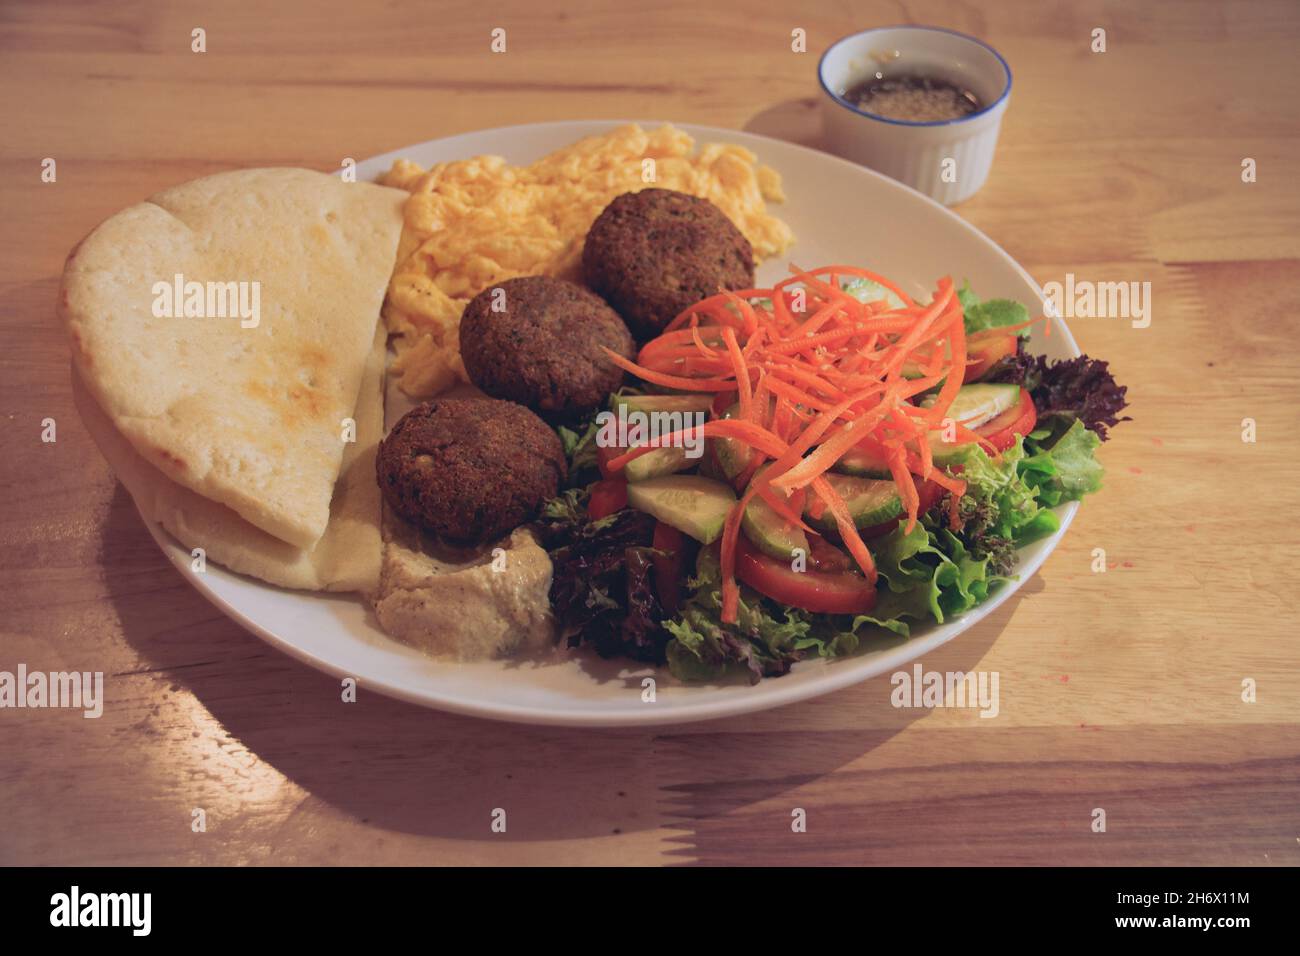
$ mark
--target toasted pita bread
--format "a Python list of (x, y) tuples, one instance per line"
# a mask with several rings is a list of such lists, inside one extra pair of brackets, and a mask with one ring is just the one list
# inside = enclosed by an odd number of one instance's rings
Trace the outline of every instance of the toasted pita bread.
[[(110, 218), (81, 243), (65, 265), (60, 308), (70, 330), (74, 363), (89, 396), (140, 457), (172, 481), (232, 511), (254, 527), (306, 553), (319, 542), (330, 520), (330, 503), (343, 459), (342, 422), (354, 409), (401, 230), (404, 192), (300, 169), (255, 169), (219, 174), (169, 189)], [(177, 275), (221, 292), (227, 283), (246, 283), (248, 305), (256, 282), (261, 311), (256, 327), (244, 327), (239, 317), (176, 317), (154, 314)], [(220, 306), (219, 298), (203, 296), (203, 306)]]
[(345, 445), (340, 476), (334, 489), (330, 520), (323, 536), (310, 551), (297, 548), (250, 524), (229, 508), (176, 483), (143, 458), (116, 429), (73, 370), (73, 396), (83, 421), (146, 521), (159, 523), (187, 548), (203, 548), (206, 558), (230, 569), (291, 589), (374, 592), (381, 569), (380, 492), (375, 477), (375, 458), (383, 427), (382, 386), (387, 337), (381, 328), (377, 330), (368, 357), (355, 413), (356, 441)]

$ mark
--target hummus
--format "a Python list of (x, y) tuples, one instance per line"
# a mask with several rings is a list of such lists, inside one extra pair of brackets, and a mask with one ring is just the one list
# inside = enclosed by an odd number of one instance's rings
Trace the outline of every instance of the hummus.
[(380, 585), (373, 604), (380, 624), (389, 635), (433, 656), (467, 662), (551, 647), (556, 631), (549, 598), (553, 563), (532, 532), (521, 527), (493, 545), (467, 550), (449, 548), (398, 518), (384, 507), (384, 548)]

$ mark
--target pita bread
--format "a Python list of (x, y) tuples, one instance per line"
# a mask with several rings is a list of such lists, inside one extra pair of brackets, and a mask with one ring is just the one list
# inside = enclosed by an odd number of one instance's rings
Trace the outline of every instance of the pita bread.
[(375, 458), (383, 427), (382, 387), (387, 338), (381, 328), (376, 332), (366, 364), (355, 416), (357, 441), (345, 445), (340, 476), (334, 490), (329, 524), (319, 542), (309, 552), (286, 543), (245, 521), (231, 509), (176, 483), (138, 454), (97, 404), (73, 369), (73, 395), (84, 423), (123, 485), (127, 488), (146, 521), (159, 523), (187, 548), (203, 548), (207, 558), (235, 571), (293, 589), (373, 592), (378, 585), (381, 563), (380, 512), (381, 496), (375, 477)]
[[(346, 183), (321, 173), (299, 169), (252, 169), (215, 175), (169, 189), (108, 219), (80, 244), (65, 265), (60, 306), (71, 335), (74, 364), (87, 391), (115, 429), (143, 459), (174, 482), (232, 510), (251, 525), (307, 553), (325, 534), (344, 449), (339, 430), (354, 408), (401, 231), (404, 191), (362, 183)], [(257, 288), (261, 311), (255, 327), (244, 327), (239, 317), (159, 317), (154, 309), (179, 274), (185, 283), (245, 283), (247, 304)]]

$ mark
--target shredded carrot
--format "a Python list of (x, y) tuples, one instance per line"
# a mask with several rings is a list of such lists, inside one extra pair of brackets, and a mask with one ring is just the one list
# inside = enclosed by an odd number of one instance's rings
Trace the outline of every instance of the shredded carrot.
[(773, 416), (772, 431), (784, 441), (788, 441), (793, 419), (793, 404), (784, 396), (778, 396)]
[(923, 434), (918, 436), (916, 440), (921, 461), (921, 474), (924, 479), (930, 479), (934, 470), (933, 453), (928, 434)]
[(761, 499), (788, 523), (810, 533), (816, 533), (802, 519), (799, 512), (794, 510), (789, 499), (784, 499), (772, 490), (770, 484), (760, 478), (756, 481), (758, 497)]
[[(935, 403), (928, 409), (922, 411), (922, 417), (928, 418), (932, 422), (942, 420), (962, 384), (962, 377), (952, 373), (944, 380)], [(958, 319), (952, 329), (950, 340), (952, 356), (951, 361), (953, 370), (966, 368), (966, 348), (964, 324)]]
[[(671, 346), (681, 346), (699, 342), (701, 337), (700, 328), (697, 321), (691, 328), (664, 333), (644, 346), (638, 354), (637, 361), (643, 363), (662, 353), (667, 348)], [(704, 327), (706, 331), (714, 341), (715, 345), (721, 344), (721, 339), (714, 327)], [(709, 348), (710, 352), (716, 354), (716, 350)]]
[(773, 315), (775, 330), (778, 335), (793, 327), (796, 323), (790, 311), (789, 304), (786, 300), (786, 293), (773, 290), (771, 300), (773, 304)]
[(775, 376), (790, 379), (834, 399), (843, 399), (844, 391), (827, 380), (824, 375), (814, 371), (810, 371), (808, 366), (787, 360), (783, 357), (774, 357), (778, 360), (773, 363), (772, 370)]
[(737, 538), (742, 517), (746, 508), (758, 490), (757, 484), (753, 482), (729, 513), (724, 523), (721, 546), (722, 604), (720, 616), (723, 623), (735, 623), (738, 615), (739, 590), (735, 580), (734, 570)]
[(772, 393), (783, 397), (793, 402), (820, 410), (829, 410), (832, 406), (830, 402), (818, 399), (806, 392), (774, 376), (767, 386)]
[(795, 334), (801, 345), (806, 346), (807, 340), (815, 337), (815, 333), (844, 305), (840, 302), (833, 301), (822, 305), (807, 319), (802, 323), (798, 325)]
[(684, 372), (705, 372), (709, 374), (726, 373), (731, 371), (731, 365), (728, 359), (718, 353), (702, 356), (694, 345), (665, 348), (657, 352), (653, 356), (641, 360), (639, 364), (652, 371), (664, 374), (678, 374)]
[(833, 273), (868, 279), (881, 285), (899, 297), (906, 305), (910, 306), (914, 304), (912, 299), (895, 284), (890, 280), (874, 272), (858, 267), (836, 265), (824, 267), (816, 270), (811, 274)]
[(728, 294), (748, 297), (766, 294), (766, 290), (746, 290), (740, 293), (719, 293), (698, 302), (679, 313), (665, 328), (665, 332), (677, 331), (690, 320), (692, 315), (706, 315), (719, 320), (721, 324), (729, 324), (739, 329), (743, 329), (743, 320), (725, 308)]
[(733, 329), (729, 327), (723, 329), (723, 339), (730, 357), (735, 377), (739, 390), (740, 417), (747, 421), (753, 421), (753, 405), (752, 386), (745, 361)]
[(797, 283), (816, 292), (821, 299), (826, 302), (834, 302), (838, 301), (854, 307), (860, 305), (857, 300), (849, 296), (834, 282), (823, 282), (817, 278), (817, 274), (825, 270), (819, 270), (812, 272), (801, 269), (792, 262), (789, 266), (792, 276), (775, 285), (778, 289), (788, 287), (792, 284)]
[(831, 512), (835, 520), (842, 539), (870, 583), (874, 585), (877, 580), (877, 571), (872, 557), (861, 537), (843, 499), (823, 475), (813, 481), (813, 489)]
[(768, 326), (759, 326), (753, 335), (749, 337), (742, 350), (742, 354), (747, 362), (753, 357), (760, 352), (761, 347), (765, 345), (768, 335)]
[(888, 412), (891, 406), (884, 401), (863, 416), (840, 426), (837, 432), (808, 457), (804, 458), (776, 481), (777, 486), (785, 492), (809, 484), (839, 461), (847, 451), (859, 442)]
[(757, 383), (754, 388), (753, 399), (755, 410), (755, 419), (757, 423), (766, 427), (770, 425), (771, 405), (771, 394), (768, 379), (768, 370), (761, 367), (758, 371)]
[(744, 330), (746, 335), (751, 337), (759, 330), (758, 321), (755, 311), (747, 299), (740, 298), (733, 292), (724, 290), (727, 301), (735, 306), (744, 323)]
[(690, 329), (692, 340), (698, 350), (703, 356), (711, 359), (717, 357), (718, 353), (715, 349), (707, 345), (700, 334), (698, 324), (693, 324)]
[(965, 493), (967, 483), (962, 479), (955, 478), (939, 471), (935, 471), (930, 480), (956, 495), (959, 497)]
[(714, 392), (734, 390), (737, 386), (735, 382), (723, 379), (695, 378), (665, 374), (644, 367), (607, 348), (601, 347), (613, 363), (650, 383), (688, 391)]
[(887, 459), (891, 474), (898, 489), (908, 520), (904, 533), (910, 534), (915, 525), (919, 510), (919, 494), (901, 446), (894, 448)]

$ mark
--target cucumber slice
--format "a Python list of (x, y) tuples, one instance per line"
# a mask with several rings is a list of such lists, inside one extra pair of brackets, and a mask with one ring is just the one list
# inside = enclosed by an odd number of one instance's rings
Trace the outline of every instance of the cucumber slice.
[(947, 443), (943, 441), (941, 432), (930, 432), (928, 439), (931, 447), (931, 453), (934, 464), (943, 467), (959, 463), (964, 459), (968, 451), (975, 443), (971, 442), (963, 442)]
[[(748, 504), (742, 518), (742, 529), (746, 535), (759, 549), (778, 560), (791, 561), (797, 548), (806, 556), (809, 552), (809, 544), (806, 533), (800, 527), (790, 524), (764, 501), (756, 495)], [(753, 480), (757, 479), (764, 469), (759, 469)]]
[(901, 368), (900, 373), (902, 377), (911, 380), (922, 378), (924, 373), (920, 366), (916, 362), (908, 361)]
[[(678, 414), (683, 416), (680, 424), (685, 428), (694, 424), (696, 415), (707, 416), (713, 398), (706, 395), (611, 395), (610, 410), (615, 414), (629, 415)], [(690, 458), (683, 447), (669, 446), (652, 451), (628, 463), (625, 476), (629, 482), (637, 482), (685, 470), (699, 463), (699, 457)]]
[(657, 412), (708, 413), (713, 400), (711, 395), (612, 395), (610, 399), (610, 410), (617, 414), (621, 405), (628, 412), (637, 412), (648, 413)]
[[(974, 429), (989, 422), (1017, 404), (1020, 397), (1021, 386), (1014, 384), (972, 384), (962, 386), (949, 409), (947, 417), (969, 429)], [(974, 443), (961, 441), (952, 443), (943, 442), (942, 428), (929, 434), (932, 457), (936, 464), (946, 466), (960, 462)], [(933, 398), (927, 401), (933, 405)]]
[(668, 475), (628, 485), (628, 501), (632, 507), (647, 513), (705, 544), (709, 544), (721, 536), (726, 517), (737, 500), (732, 488), (721, 482), (694, 475)]
[[(960, 388), (949, 410), (948, 417), (968, 428), (973, 429), (985, 424), (1015, 405), (1019, 401), (1020, 386), (999, 384), (971, 384)], [(854, 448), (835, 465), (835, 471), (862, 478), (884, 479), (891, 477), (887, 463), (860, 449)], [(942, 467), (961, 462), (973, 443), (963, 441), (948, 443), (942, 440), (942, 430), (929, 432), (929, 441), (934, 462)], [(936, 398), (932, 396), (921, 403), (922, 407), (931, 407)]]
[(853, 448), (841, 458), (834, 467), (835, 471), (859, 477), (882, 479), (891, 477), (891, 473), (887, 463), (877, 456), (860, 448)]
[[(989, 384), (982, 383), (965, 385), (960, 388), (946, 415), (970, 430), (988, 422), (1016, 404), (1019, 398), (1021, 386), (1014, 384)], [(922, 402), (922, 407), (933, 406), (934, 398)]]
[[(904, 512), (902, 501), (893, 482), (869, 479), (829, 472), (824, 477), (844, 500), (857, 528), (869, 528), (901, 516)], [(827, 509), (819, 520), (806, 511), (805, 516), (812, 524), (824, 530), (835, 531), (837, 526), (833, 515)]]
[[(751, 449), (749, 445), (737, 439), (725, 438), (712, 439), (715, 443), (715, 449), (718, 465), (727, 479), (733, 479), (742, 473), (749, 464)], [(721, 416), (725, 419), (736, 418), (739, 413), (739, 403), (728, 408)]]
[(869, 279), (856, 277), (842, 283), (841, 287), (844, 292), (864, 303), (885, 299), (889, 304), (891, 308), (903, 308), (905, 304), (901, 298), (881, 284)]
[[(916, 379), (924, 377), (925, 373), (921, 366), (917, 362), (907, 361), (901, 368), (900, 373), (904, 378), (911, 379)], [(949, 342), (945, 340), (943, 344), (945, 359), (951, 359), (951, 347)], [(942, 387), (943, 381), (941, 380), (939, 384), (933, 387), (937, 389)]]
[[(911, 380), (919, 379), (925, 377), (925, 372), (920, 366), (913, 362), (907, 362), (902, 367), (900, 371), (901, 376), (906, 379)], [(926, 394), (932, 395), (938, 392), (942, 387), (946, 381), (946, 376), (927, 390)]]
[(700, 461), (689, 458), (684, 447), (668, 446), (655, 449), (628, 462), (625, 468), (626, 479), (630, 482), (639, 482), (689, 469)]

